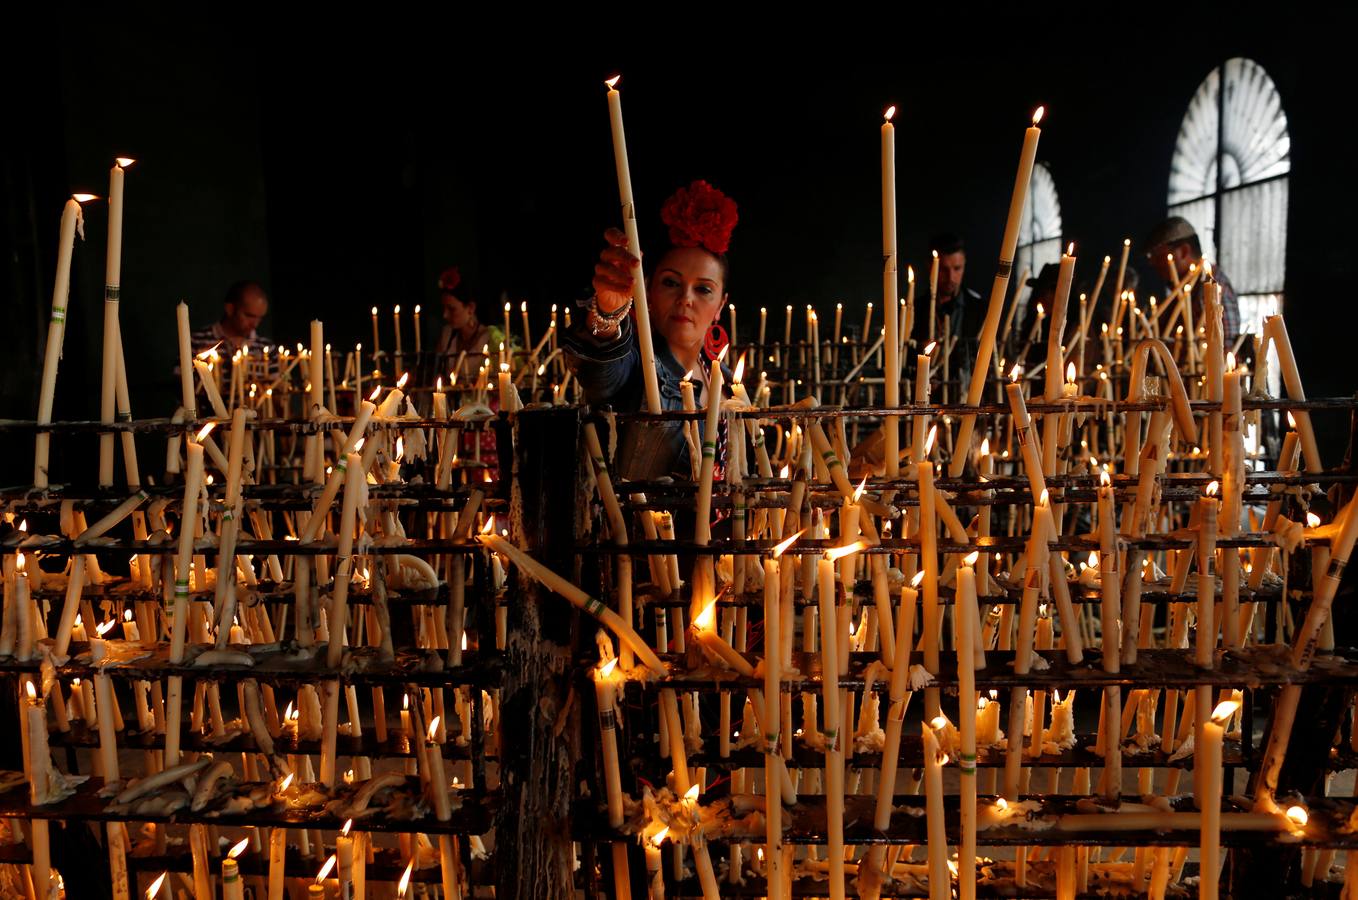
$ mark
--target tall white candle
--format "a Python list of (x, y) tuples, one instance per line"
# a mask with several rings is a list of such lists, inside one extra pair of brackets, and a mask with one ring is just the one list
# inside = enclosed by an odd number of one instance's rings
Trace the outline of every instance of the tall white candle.
[[(1016, 248), (1020, 223), (1030, 181), (1040, 134), (1039, 124), (1045, 109), (1040, 106), (1034, 113), (1032, 126), (1026, 131), (1004, 233), (996, 275), (993, 282), (986, 316), (980, 337), (980, 345), (968, 389), (966, 403), (973, 406), (980, 403), (988, 374)], [(975, 413), (968, 413), (963, 417), (955, 445), (958, 451), (954, 454), (950, 468), (950, 475), (955, 478), (961, 475), (966, 464), (975, 423)]]
[[(65, 325), (68, 313), (70, 278), (75, 236), (79, 233), (83, 240), (83, 216), (81, 200), (92, 199), (91, 195), (77, 194), (67, 201), (63, 209), (59, 234), (57, 267), (54, 279), (51, 313), (45, 352), (37, 417), (38, 424), (49, 424), (52, 420), (56, 375), (64, 341)], [(48, 486), (48, 470), (50, 450), (50, 433), (39, 431), (35, 440), (34, 486), (41, 489)]]
[[(115, 407), (117, 362), (121, 339), (118, 322), (120, 294), (124, 185), (124, 167), (132, 164), (133, 159), (119, 157), (110, 171), (109, 213), (104, 296), (104, 350), (101, 392), (101, 423), (110, 424), (114, 421)], [(114, 432), (100, 434), (99, 481), (100, 486), (111, 486), (113, 477)]]
[[(616, 86), (621, 76), (615, 76), (606, 82), (608, 89), (608, 101), (616, 171), (619, 189), (621, 210), (629, 252), (640, 260), (642, 251), (639, 236), (622, 115), (620, 94)], [(648, 412), (657, 413), (662, 410), (645, 282), (639, 263), (633, 278), (633, 295), (635, 310), (635, 320)]]

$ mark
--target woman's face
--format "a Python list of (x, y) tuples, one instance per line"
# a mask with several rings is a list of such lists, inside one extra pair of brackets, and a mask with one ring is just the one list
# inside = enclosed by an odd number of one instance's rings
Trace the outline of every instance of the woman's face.
[(461, 301), (454, 295), (450, 293), (444, 293), (441, 298), (444, 321), (455, 330), (460, 330), (466, 327), (470, 320), (474, 306)]
[(715, 256), (700, 248), (678, 248), (669, 250), (661, 260), (650, 285), (649, 300), (653, 323), (670, 344), (681, 347), (700, 347), (709, 329), (718, 316), (725, 301), (722, 266)]

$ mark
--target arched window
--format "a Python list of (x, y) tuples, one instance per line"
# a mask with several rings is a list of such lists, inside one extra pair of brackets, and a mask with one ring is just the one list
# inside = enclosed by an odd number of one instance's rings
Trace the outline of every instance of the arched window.
[(1021, 222), (1015, 264), (1015, 278), (1020, 277), (1025, 270), (1034, 278), (1039, 274), (1043, 265), (1059, 263), (1062, 250), (1062, 220), (1060, 203), (1052, 176), (1046, 165), (1039, 162), (1033, 167)]
[(1232, 58), (1212, 71), (1191, 99), (1177, 139), (1168, 186), (1169, 214), (1183, 216), (1196, 227), (1206, 258), (1218, 262), (1238, 295), (1242, 332), (1258, 333), (1263, 318), (1280, 310), (1284, 287), (1290, 144), (1286, 117), (1277, 88), (1262, 66), (1247, 58)]

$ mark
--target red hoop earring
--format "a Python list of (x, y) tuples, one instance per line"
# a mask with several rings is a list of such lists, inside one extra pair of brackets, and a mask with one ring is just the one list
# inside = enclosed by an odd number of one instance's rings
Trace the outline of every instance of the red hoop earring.
[(717, 360), (729, 345), (729, 338), (723, 327), (714, 321), (706, 333), (704, 341), (704, 352), (709, 360)]

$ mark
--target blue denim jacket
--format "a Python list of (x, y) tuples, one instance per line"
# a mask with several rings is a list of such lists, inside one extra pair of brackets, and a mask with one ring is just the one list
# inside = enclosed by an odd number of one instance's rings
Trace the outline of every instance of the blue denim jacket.
[[(597, 339), (580, 325), (563, 335), (564, 354), (590, 405), (596, 407), (607, 405), (617, 412), (635, 412), (645, 409), (645, 394), (639, 347), (630, 317), (622, 319), (618, 335), (610, 339)], [(680, 421), (660, 423), (627, 422), (621, 426), (615, 468), (618, 475), (626, 480), (645, 481), (670, 476), (687, 479), (691, 471)], [(674, 357), (663, 338), (654, 343), (662, 409), (680, 411), (683, 407), (680, 383), (687, 372)]]

